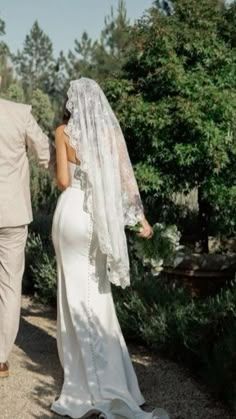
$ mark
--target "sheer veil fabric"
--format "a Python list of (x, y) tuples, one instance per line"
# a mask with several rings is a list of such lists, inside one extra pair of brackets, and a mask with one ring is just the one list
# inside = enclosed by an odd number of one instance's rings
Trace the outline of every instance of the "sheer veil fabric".
[(104, 93), (95, 80), (83, 77), (77, 80), (71, 81), (68, 93), (67, 109), (72, 113), (67, 125), (64, 129), (69, 138), (69, 143), (75, 150), (77, 157), (80, 162), (80, 174), (82, 173), (85, 186), (84, 210), (92, 216), (101, 251), (107, 255), (107, 277), (110, 282), (123, 288), (130, 286), (129, 261), (126, 236), (124, 230), (125, 226), (133, 226), (144, 217), (144, 211), (139, 191), (123, 134), (118, 121)]

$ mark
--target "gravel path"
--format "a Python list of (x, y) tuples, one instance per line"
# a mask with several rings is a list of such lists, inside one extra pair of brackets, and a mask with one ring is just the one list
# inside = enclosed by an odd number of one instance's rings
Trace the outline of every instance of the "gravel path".
[[(28, 298), (22, 297), (22, 315), (20, 331), (16, 344), (9, 360), (11, 369), (11, 374), (9, 378), (0, 380), (0, 419), (29, 419), (36, 418), (41, 419), (60, 418), (50, 411), (50, 404), (59, 393), (62, 381), (62, 371), (58, 360), (55, 336), (56, 327), (55, 318), (55, 311), (39, 304)], [(231, 415), (220, 403), (216, 403), (207, 393), (205, 388), (191, 378), (189, 373), (174, 363), (150, 354), (147, 349), (141, 346), (128, 345), (129, 349), (142, 391), (146, 399), (145, 410), (151, 410), (156, 406), (162, 406), (169, 412), (171, 419), (236, 419), (236, 415)]]

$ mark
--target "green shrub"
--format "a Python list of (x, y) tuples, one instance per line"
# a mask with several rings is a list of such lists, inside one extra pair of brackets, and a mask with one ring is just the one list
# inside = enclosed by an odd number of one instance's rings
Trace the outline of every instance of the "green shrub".
[(172, 358), (182, 362), (193, 369), (209, 386), (216, 396), (225, 399), (236, 412), (236, 293), (235, 284), (231, 284), (228, 288), (223, 289), (218, 295), (203, 300), (191, 298), (183, 288), (176, 288), (170, 284), (164, 283), (161, 277), (153, 277), (148, 273), (143, 281), (134, 278), (129, 292), (113, 286), (113, 291), (117, 312), (123, 331), (127, 338), (138, 340), (146, 344), (150, 348)]
[(56, 301), (56, 262), (51, 241), (48, 238), (43, 241), (41, 235), (34, 233), (30, 233), (28, 239), (26, 249), (26, 268), (24, 280), (24, 289), (33, 292), (36, 297), (40, 299), (42, 302), (55, 305)]
[(30, 159), (30, 182), (32, 203), (34, 215), (34, 219), (37, 220), (37, 212), (39, 211), (43, 212), (46, 216), (54, 211), (56, 205), (56, 201), (59, 194), (59, 192), (56, 187), (51, 175), (50, 172), (40, 167), (32, 156)]
[(53, 258), (44, 251), (40, 259), (36, 260), (34, 268), (32, 265), (32, 276), (34, 281), (35, 295), (39, 297), (42, 302), (51, 304), (55, 304), (56, 298), (56, 263), (54, 258)]

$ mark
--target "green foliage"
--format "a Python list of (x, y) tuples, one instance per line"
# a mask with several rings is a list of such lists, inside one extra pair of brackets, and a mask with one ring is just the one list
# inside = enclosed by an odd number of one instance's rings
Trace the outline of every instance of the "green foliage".
[(153, 2), (156, 7), (163, 12), (169, 15), (171, 14), (172, 10), (172, 8), (171, 1), (167, 0), (156, 0)]
[[(2, 96), (2, 92), (5, 92), (12, 80), (12, 70), (10, 66), (8, 61), (9, 57), (9, 49), (5, 42), (4, 41), (0, 41), (0, 91)], [(0, 37), (4, 35), (5, 35), (5, 23), (0, 17)]]
[(6, 97), (10, 100), (21, 103), (24, 103), (25, 101), (24, 91), (22, 87), (19, 83), (13, 82), (15, 83), (10, 84), (10, 85), (7, 90)]
[(234, 49), (236, 46), (236, 1), (234, 0), (235, 1), (228, 3), (230, 4), (225, 4), (225, 6), (223, 10), (223, 18), (219, 23), (219, 30), (220, 34), (226, 42), (228, 42)]
[(33, 291), (36, 297), (39, 297), (42, 302), (50, 304), (55, 304), (56, 298), (56, 262), (54, 254), (52, 248), (50, 244), (42, 240), (41, 236), (33, 233), (31, 233), (28, 239), (27, 244), (26, 252), (27, 270), (27, 280), (29, 284), (29, 277), (33, 287)]
[[(163, 169), (163, 174), (172, 175), (172, 186), (175, 190), (190, 189), (196, 185), (203, 185), (215, 172), (219, 176), (224, 172), (231, 158), (231, 153), (235, 153), (234, 120), (236, 105), (236, 80), (234, 76), (229, 80), (228, 73), (234, 73), (235, 67), (235, 55), (232, 50), (217, 37), (217, 29), (218, 9), (214, 7), (214, 1), (206, 3), (202, 1), (188, 1), (180, 0), (175, 2), (175, 12), (171, 17), (165, 16), (153, 11), (148, 20), (144, 19), (134, 32), (134, 48), (131, 57), (126, 66), (127, 74), (136, 84), (136, 101), (143, 101), (143, 110), (148, 103), (150, 114), (158, 119), (155, 129), (153, 142), (159, 159), (157, 166)], [(201, 21), (197, 19), (198, 15), (202, 17)], [(150, 103), (154, 109), (151, 113)]]
[(162, 180), (159, 173), (158, 172), (152, 164), (149, 164), (145, 162), (141, 162), (136, 164), (135, 169), (135, 174), (138, 179), (139, 179), (140, 187), (140, 191), (146, 192), (147, 193), (151, 191), (156, 191), (160, 190), (162, 184)]
[(146, 195), (153, 195), (162, 191), (163, 177), (159, 167), (159, 162), (160, 158), (157, 154), (156, 148), (157, 138), (157, 132), (159, 120), (156, 105), (151, 103), (146, 102), (142, 99), (141, 94), (136, 94), (133, 83), (124, 79), (117, 80), (109, 80), (104, 85), (107, 96), (113, 107), (117, 115), (124, 133), (131, 160), (134, 166), (135, 173), (137, 177), (140, 188)]
[(59, 193), (53, 180), (50, 173), (44, 169), (39, 167), (37, 163), (33, 157), (30, 160), (30, 178), (31, 194), (33, 210), (35, 217), (39, 211), (44, 211), (45, 215), (50, 214), (55, 207), (56, 199)]
[(82, 35), (81, 40), (75, 40), (74, 51), (69, 50), (68, 59), (66, 63), (66, 67), (69, 77), (75, 79), (80, 77), (81, 75), (91, 77), (94, 75), (95, 67), (93, 58), (94, 54), (94, 50), (96, 45), (96, 43), (92, 41), (86, 31)]
[[(223, 38), (219, 28), (224, 15), (218, 1), (175, 0), (171, 13), (164, 13), (157, 8), (151, 9), (149, 13), (133, 27), (128, 59), (124, 68), (123, 77), (126, 81), (121, 80), (108, 84), (108, 97), (117, 97), (115, 107), (122, 124), (127, 142), (130, 146), (132, 161), (139, 166), (138, 174), (141, 186), (143, 180), (145, 193), (164, 197), (167, 201), (174, 192), (188, 192), (195, 188), (199, 189), (201, 197), (199, 201), (200, 217), (208, 210), (208, 220), (217, 220), (224, 211), (221, 199), (217, 193), (213, 195), (219, 189), (218, 184), (223, 187), (225, 196), (230, 197), (235, 196), (232, 188), (236, 181), (236, 158), (235, 114), (236, 110), (236, 54), (230, 43)], [(202, 219), (199, 227), (202, 234), (209, 234)], [(122, 83), (125, 87), (128, 80), (129, 90), (119, 94), (119, 87)], [(230, 226), (229, 219), (224, 219), (224, 227)], [(229, 214), (234, 214), (234, 204)], [(229, 232), (235, 233), (231, 224)]]
[(235, 360), (236, 346), (236, 297), (235, 284), (223, 290), (216, 296), (203, 300), (191, 299), (182, 288), (174, 288), (164, 282), (162, 278), (147, 276), (143, 282), (133, 277), (130, 293), (113, 287), (116, 307), (121, 327), (127, 338), (131, 338), (145, 343), (150, 348), (183, 362), (193, 369), (195, 373), (204, 378), (217, 397), (224, 398), (236, 412), (235, 398), (236, 394), (236, 388), (235, 384), (236, 378)]
[[(31, 194), (34, 214), (36, 215), (38, 212), (43, 210), (46, 214), (50, 214), (52, 210), (55, 206), (55, 202), (58, 195), (58, 192), (56, 188), (52, 174), (44, 169), (39, 167), (35, 160), (34, 156), (30, 156), (30, 169), (31, 177), (30, 175)], [(52, 129), (54, 116), (54, 112), (48, 95), (44, 93), (40, 90), (36, 89), (33, 93), (31, 98), (32, 112), (37, 121), (45, 133), (49, 135), (52, 133)]]
[(0, 17), (0, 36), (4, 35), (5, 33), (5, 23)]
[(92, 41), (87, 32), (83, 32), (81, 40), (75, 40), (74, 51), (70, 50), (67, 58), (64, 57), (64, 62), (67, 73), (70, 79), (74, 79), (83, 76), (92, 77), (102, 82), (108, 75), (119, 73), (124, 62), (127, 48), (129, 41), (129, 31), (130, 23), (127, 17), (127, 13), (125, 4), (123, 0), (119, 0), (116, 14), (112, 7), (109, 15), (105, 17), (104, 26), (99, 39), (95, 41)]
[(15, 64), (17, 72), (21, 79), (27, 96), (30, 97), (33, 91), (38, 88), (42, 89), (45, 92), (50, 92), (53, 74), (55, 70), (55, 64), (53, 56), (53, 47), (50, 39), (39, 26), (37, 20), (33, 25), (30, 32), (25, 39), (22, 51), (18, 51), (17, 54), (12, 56), (13, 61)]
[[(0, 44), (0, 57), (6, 53), (7, 47), (5, 43), (1, 41)], [(4, 35), (5, 35), (5, 23), (0, 17), (0, 37)]]
[(220, 233), (224, 236), (233, 237), (235, 236), (236, 226), (236, 187), (233, 178), (230, 173), (227, 182), (221, 179), (217, 178), (215, 181), (208, 185), (207, 193), (208, 199), (214, 209), (212, 212), (212, 230), (214, 234)]
[(97, 44), (97, 49), (95, 49), (95, 56), (99, 67), (99, 71), (105, 76), (116, 73), (120, 71), (125, 61), (126, 53), (129, 41), (129, 36), (130, 22), (127, 16), (126, 4), (125, 4), (124, 0), (119, 0), (116, 15), (112, 6), (110, 15), (105, 17), (105, 25), (102, 31), (100, 40)]
[(44, 132), (48, 134), (51, 132), (53, 123), (54, 116), (54, 112), (48, 95), (39, 89), (37, 89), (33, 91), (31, 99), (32, 111), (33, 114), (39, 124), (44, 131)]
[(63, 57), (65, 67), (67, 74), (70, 79), (78, 79), (81, 75), (87, 77), (92, 77), (94, 72), (94, 67), (93, 56), (95, 44), (91, 39), (87, 33), (88, 32), (83, 32), (82, 36), (80, 41), (76, 39), (74, 45), (74, 51), (70, 50), (67, 57)]

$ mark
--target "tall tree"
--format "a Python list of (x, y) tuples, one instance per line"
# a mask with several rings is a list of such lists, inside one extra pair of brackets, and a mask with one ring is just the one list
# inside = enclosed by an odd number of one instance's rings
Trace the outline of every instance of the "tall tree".
[[(0, 90), (5, 91), (8, 87), (12, 80), (12, 69), (9, 64), (9, 49), (5, 42), (1, 41), (0, 42)], [(0, 17), (0, 37), (4, 35), (5, 33), (5, 23)]]
[(73, 74), (69, 74), (68, 67), (68, 62), (62, 50), (57, 58), (53, 73), (53, 78), (51, 86), (50, 94), (50, 98), (56, 115), (56, 122), (61, 122), (63, 105), (65, 101), (66, 96), (66, 92), (69, 84), (69, 80), (73, 78)]
[(126, 57), (126, 52), (129, 41), (130, 20), (128, 19), (126, 5), (124, 0), (119, 0), (118, 5), (116, 12), (114, 12), (114, 8), (111, 7), (110, 15), (105, 16), (104, 26), (104, 30), (103, 28), (100, 39), (97, 43), (95, 51), (95, 60), (100, 72), (106, 76), (112, 73), (119, 73), (125, 61)]
[(102, 80), (109, 75), (120, 71), (125, 60), (125, 56), (129, 40), (129, 33), (130, 23), (127, 17), (127, 12), (124, 0), (119, 0), (117, 11), (112, 8), (110, 14), (105, 17), (104, 26), (100, 37), (96, 42), (92, 41), (87, 32), (84, 32), (80, 41), (75, 40), (74, 50), (69, 52), (67, 59), (67, 71), (70, 78), (75, 78), (82, 75), (85, 76), (90, 76), (100, 80)]
[(53, 82), (53, 73), (55, 69), (55, 62), (53, 56), (53, 47), (50, 39), (39, 26), (37, 20), (33, 25), (30, 32), (25, 39), (22, 51), (18, 51), (16, 55), (13, 56), (13, 60), (16, 66), (16, 70), (22, 81), (23, 86), (28, 96), (31, 96), (33, 90), (39, 88), (46, 92), (50, 92)]
[(5, 23), (0, 17), (0, 36), (4, 35), (5, 33)]
[(227, 3), (223, 5), (223, 15), (224, 19), (220, 21), (219, 28), (220, 33), (223, 38), (226, 42), (229, 42), (232, 47), (236, 48), (236, 1), (231, 2), (233, 3), (227, 4)]
[(158, 9), (163, 11), (165, 13), (169, 15), (170, 15), (173, 9), (172, 10), (172, 5), (170, 0), (155, 0), (154, 3), (154, 4)]
[(113, 7), (112, 6), (110, 15), (105, 17), (105, 28), (103, 29), (101, 37), (102, 43), (109, 53), (114, 57), (119, 60), (123, 58), (124, 52), (127, 46), (129, 38), (128, 33), (128, 29), (130, 25), (130, 21), (127, 17), (127, 11), (126, 6), (124, 0), (119, 0), (117, 10), (115, 15)]
[[(3, 36), (5, 33), (5, 23), (0, 17), (0, 36)], [(1, 56), (5, 49), (5, 45), (1, 40), (0, 45), (0, 56)]]
[(22, 87), (19, 83), (15, 82), (13, 82), (8, 88), (6, 94), (6, 98), (13, 101), (22, 103), (25, 102), (24, 92)]
[(83, 32), (82, 36), (80, 41), (76, 39), (74, 45), (74, 51), (70, 50), (68, 54), (68, 58), (65, 63), (66, 63), (66, 67), (69, 78), (77, 78), (81, 76), (93, 76), (95, 71), (94, 54), (94, 50), (96, 43), (92, 41), (87, 32)]
[(222, 10), (217, 0), (174, 0), (173, 5), (173, 12), (170, 16), (155, 8), (134, 27), (130, 51), (124, 74), (126, 80), (113, 88), (110, 97), (118, 100), (118, 109), (128, 142), (135, 142), (136, 147), (131, 149), (141, 183), (153, 195), (168, 197), (174, 192), (188, 192), (195, 188), (198, 188), (199, 222), (199, 240), (204, 251), (208, 251), (208, 240), (209, 228), (212, 217), (219, 218), (226, 231), (235, 233), (236, 227), (235, 201), (236, 197), (236, 130), (235, 125), (236, 103), (236, 52), (229, 42), (225, 42), (219, 34), (219, 23), (223, 18)]

